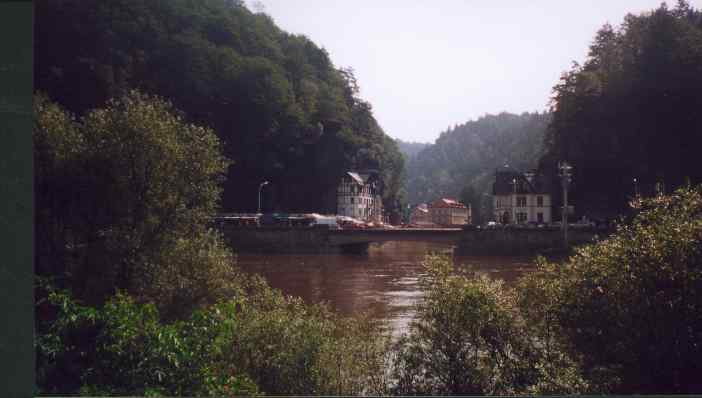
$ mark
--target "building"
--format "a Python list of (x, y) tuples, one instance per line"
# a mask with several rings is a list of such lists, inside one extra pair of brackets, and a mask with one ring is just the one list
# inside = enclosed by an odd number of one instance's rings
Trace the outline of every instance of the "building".
[(459, 226), (471, 223), (471, 209), (455, 200), (446, 198), (441, 198), (430, 203), (428, 207), (430, 218), (433, 223), (442, 226)]
[(502, 224), (550, 223), (552, 219), (552, 205), (550, 191), (547, 181), (541, 176), (532, 172), (522, 173), (506, 167), (496, 171), (493, 187), (493, 204), (495, 221)]
[(381, 182), (377, 172), (371, 171), (362, 173), (348, 171), (342, 178), (337, 188), (337, 215), (346, 216), (365, 221), (369, 221), (378, 222), (382, 221), (382, 211)]
[(432, 223), (427, 204), (422, 203), (415, 207), (411, 212), (409, 221), (411, 225), (412, 224), (420, 226), (425, 225), (431, 225)]

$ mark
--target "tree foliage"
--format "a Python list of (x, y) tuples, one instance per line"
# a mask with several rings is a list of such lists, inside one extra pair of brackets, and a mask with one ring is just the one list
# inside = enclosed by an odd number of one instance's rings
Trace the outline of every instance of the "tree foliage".
[(387, 209), (395, 208), (404, 164), (395, 144), (386, 136), (373, 117), (370, 105), (358, 98), (358, 84), (351, 69), (335, 69), (326, 51), (303, 36), (289, 34), (279, 29), (268, 15), (250, 12), (242, 1), (218, 0), (191, 1), (187, 0), (141, 2), (132, 0), (98, 1), (58, 0), (36, 4), (35, 85), (74, 114), (81, 114), (133, 88), (168, 99), (194, 123), (212, 128), (224, 143), (225, 155), (236, 163), (228, 172), (222, 200), (223, 209), (231, 211), (251, 211), (257, 208), (257, 186), (263, 180), (271, 181), (263, 198), (265, 210), (332, 211), (336, 208), (334, 190), (341, 176), (350, 169), (376, 169), (382, 172), (385, 191), (384, 199)]
[(404, 156), (407, 161), (417, 156), (417, 154), (431, 144), (427, 143), (417, 142), (407, 142), (400, 139), (396, 139), (397, 144), (400, 151)]
[(545, 327), (556, 344), (566, 344), (582, 358), (586, 375), (600, 392), (633, 393), (697, 393), (702, 390), (699, 377), (702, 333), (702, 220), (702, 189), (678, 189), (674, 194), (637, 202), (638, 213), (630, 224), (621, 225), (614, 235), (599, 243), (579, 249), (569, 261), (561, 265), (542, 263), (538, 272), (528, 277), (524, 283), (530, 318)]
[(531, 333), (517, 307), (514, 292), (504, 286), (501, 281), (453, 272), (453, 267), (449, 259), (435, 256), (427, 258), (426, 265), (429, 277), (425, 302), (418, 309), (418, 316), (409, 333), (396, 344), (397, 356), (394, 374), (397, 381), (395, 392), (404, 395), (507, 395), (533, 393), (543, 394), (579, 392), (586, 385), (580, 376), (577, 366), (565, 353), (547, 349), (538, 335)]
[(165, 100), (131, 91), (122, 97), (110, 101), (105, 108), (92, 110), (78, 121), (42, 94), (35, 98), (34, 158), (35, 164), (37, 252), (36, 275), (54, 277), (61, 286), (69, 287), (81, 298), (91, 303), (98, 302), (122, 288), (145, 299), (156, 299), (161, 308), (184, 313), (208, 300), (226, 295), (227, 284), (232, 268), (232, 255), (216, 234), (206, 229), (206, 219), (217, 209), (223, 176), (229, 162), (222, 156), (220, 141), (210, 129), (185, 123), (181, 114)]
[(636, 192), (651, 194), (656, 183), (663, 183), (669, 187), (679, 186), (689, 177), (693, 183), (702, 181), (697, 150), (702, 143), (699, 132), (702, 127), (702, 118), (698, 110), (702, 104), (702, 14), (680, 0), (673, 10), (664, 5), (649, 13), (626, 16), (621, 26), (615, 28), (607, 24), (595, 36), (586, 60), (582, 65), (575, 63), (554, 88), (552, 107), (553, 117), (545, 141), (545, 154), (541, 161), (542, 170), (554, 175), (558, 160), (567, 160), (574, 165), (574, 186), (572, 197), (579, 208), (612, 214), (626, 210), (626, 203)]
[(97, 395), (180, 396), (227, 396), (271, 394), (300, 395), (341, 395), (382, 394), (384, 383), (382, 379), (386, 342), (371, 320), (341, 318), (322, 305), (306, 305), (299, 299), (283, 297), (281, 293), (270, 288), (258, 277), (242, 276), (237, 277), (240, 290), (226, 300), (194, 311), (187, 319), (164, 323), (154, 303), (137, 303), (131, 296), (120, 293), (112, 297), (101, 307), (87, 306), (74, 299), (68, 291), (53, 288), (50, 284), (42, 284), (46, 299), (38, 302), (38, 310), (44, 312), (37, 337), (37, 383), (41, 393)]

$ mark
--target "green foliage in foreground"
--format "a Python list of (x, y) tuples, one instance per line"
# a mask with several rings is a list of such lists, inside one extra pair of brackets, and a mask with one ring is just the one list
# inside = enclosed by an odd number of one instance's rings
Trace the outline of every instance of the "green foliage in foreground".
[(630, 224), (622, 226), (613, 236), (597, 244), (579, 249), (569, 261), (560, 265), (541, 262), (538, 271), (523, 279), (521, 289), (524, 312), (534, 325), (540, 325), (543, 333), (555, 344), (566, 344), (582, 358), (586, 377), (594, 382), (593, 390), (600, 392), (633, 393), (699, 393), (702, 389), (702, 368), (699, 361), (702, 356), (702, 228), (702, 189), (683, 188), (671, 195), (638, 201), (635, 205), (639, 212)]
[(36, 274), (56, 280), (79, 298), (91, 304), (98, 304), (114, 293), (116, 288), (156, 303), (166, 317), (186, 317), (195, 308), (233, 294), (228, 282), (234, 278), (231, 253), (216, 233), (207, 230), (205, 220), (218, 209), (222, 179), (229, 162), (222, 154), (222, 144), (212, 130), (185, 122), (181, 113), (163, 99), (133, 91), (111, 101), (103, 108), (93, 110), (78, 120), (43, 95), (37, 95), (34, 102), (35, 126), (33, 130), (36, 204)]
[(428, 274), (428, 291), (425, 303), (419, 306), (417, 319), (411, 326), (410, 334), (396, 344), (397, 356), (394, 372), (397, 383), (394, 392), (404, 395), (451, 395), (576, 393), (586, 387), (574, 363), (564, 353), (549, 349), (534, 335), (530, 334), (517, 309), (514, 293), (498, 281), (454, 271), (450, 259), (430, 256), (426, 263)]
[(67, 291), (61, 291), (44, 284), (47, 300), (38, 304), (38, 310), (44, 313), (42, 331), (37, 337), (37, 382), (41, 393), (96, 395), (156, 395), (217, 396), (275, 394), (313, 395), (383, 393), (386, 344), (375, 325), (368, 319), (342, 319), (322, 305), (305, 305), (300, 299), (286, 298), (270, 288), (258, 277), (247, 279), (244, 288), (247, 294), (195, 311), (189, 319), (167, 323), (161, 321), (155, 305), (135, 302), (130, 296), (119, 293), (99, 308), (86, 306), (74, 301)]

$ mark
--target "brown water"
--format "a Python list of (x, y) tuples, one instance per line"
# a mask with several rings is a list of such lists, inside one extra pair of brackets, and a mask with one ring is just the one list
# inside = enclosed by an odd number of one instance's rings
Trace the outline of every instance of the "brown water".
[[(328, 255), (238, 254), (238, 264), (244, 271), (262, 274), (272, 287), (279, 289), (286, 295), (300, 296), (307, 302), (327, 301), (342, 314), (349, 315), (368, 311), (374, 317), (387, 320), (394, 335), (404, 332), (415, 313), (414, 308), (424, 294), (419, 280), (424, 273), (422, 262), (426, 253), (433, 252), (452, 254), (452, 247), (434, 243), (402, 242), (388, 242), (381, 245), (371, 245), (367, 253), (362, 255)], [(478, 273), (505, 280), (508, 284), (533, 268), (532, 257), (500, 256), (454, 256), (454, 264), (470, 266)]]

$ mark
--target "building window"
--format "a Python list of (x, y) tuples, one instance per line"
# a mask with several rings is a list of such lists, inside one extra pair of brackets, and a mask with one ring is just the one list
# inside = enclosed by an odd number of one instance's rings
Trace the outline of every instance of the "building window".
[(527, 219), (527, 214), (523, 212), (518, 212), (517, 215), (517, 222), (520, 224), (525, 223)]
[(538, 223), (542, 223), (544, 222), (543, 217), (543, 213), (539, 212), (537, 214), (537, 221)]
[(537, 196), (537, 206), (539, 207), (543, 207), (543, 197), (541, 196)]
[(354, 204), (354, 199), (352, 196), (350, 199), (350, 203), (353, 204)]
[(516, 206), (519, 207), (526, 207), (526, 197), (522, 196), (518, 196), (517, 198), (517, 202)]

